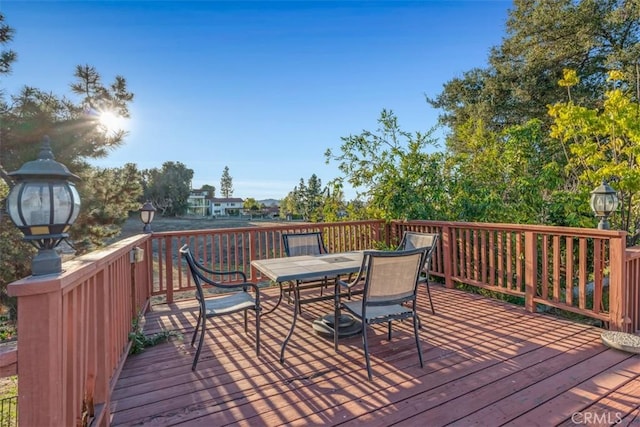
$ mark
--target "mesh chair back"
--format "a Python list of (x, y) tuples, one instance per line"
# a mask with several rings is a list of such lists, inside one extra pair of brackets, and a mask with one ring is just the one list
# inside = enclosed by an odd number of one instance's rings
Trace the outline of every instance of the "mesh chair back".
[(406, 231), (400, 244), (397, 250), (406, 250), (420, 248), (428, 248), (424, 262), (423, 269), (424, 272), (429, 273), (431, 261), (438, 239), (439, 235), (434, 233), (423, 233)]
[(204, 300), (205, 300), (203, 288), (201, 282), (202, 273), (198, 269), (195, 261), (189, 249), (184, 246), (180, 251), (187, 262), (194, 282), (196, 286), (196, 298), (201, 305), (204, 305)]
[(438, 234), (432, 233), (426, 233), (410, 232), (408, 231), (404, 233), (403, 238), (400, 244), (398, 249), (403, 250), (419, 248), (429, 248), (434, 247), (438, 237)]
[(306, 233), (302, 233), (282, 234), (283, 241), (286, 255), (289, 256), (312, 255), (317, 255), (327, 253), (326, 249), (323, 242), (321, 232), (310, 232)]
[(423, 248), (391, 252), (365, 251), (365, 262), (367, 267), (364, 294), (364, 300), (374, 304), (385, 302), (393, 304), (414, 298), (420, 272), (425, 254)]

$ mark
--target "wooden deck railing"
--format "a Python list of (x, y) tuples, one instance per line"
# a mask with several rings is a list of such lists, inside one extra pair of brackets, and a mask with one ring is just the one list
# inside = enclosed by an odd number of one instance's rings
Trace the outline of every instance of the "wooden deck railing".
[[(206, 230), (139, 235), (66, 263), (62, 274), (21, 280), (9, 285), (9, 294), (18, 297), (19, 321), (18, 363), (19, 413), (21, 425), (81, 425), (92, 420), (94, 425), (107, 425), (111, 392), (129, 348), (128, 337), (133, 319), (144, 312), (152, 297), (171, 303), (180, 292), (194, 289), (177, 249), (187, 242), (198, 259), (216, 267), (243, 270), (254, 282), (263, 279), (250, 265), (251, 260), (284, 256), (281, 232), (323, 231), (328, 249), (333, 252), (395, 246), (405, 230), (436, 232), (442, 234), (432, 265), (432, 274), (442, 279), (447, 288), (462, 284), (522, 299), (527, 309), (533, 311), (541, 304), (603, 321), (610, 329), (634, 332), (640, 330), (640, 248), (625, 248), (625, 232), (521, 225), (420, 221), (400, 222), (362, 221), (305, 225), (286, 223), (281, 226)], [(145, 257), (137, 262), (133, 254), (136, 248), (144, 249)]]
[[(441, 233), (441, 237), (432, 268), (432, 274), (443, 278), (447, 287), (453, 287), (457, 283), (468, 285), (507, 295), (522, 298), (528, 311), (536, 311), (538, 305), (555, 308), (602, 321), (611, 329), (631, 332), (640, 330), (638, 303), (638, 288), (640, 281), (640, 249), (625, 249), (626, 232), (575, 228), (526, 225), (444, 222), (424, 221), (413, 221), (406, 223), (393, 222), (390, 236), (399, 236), (406, 230)], [(636, 271), (634, 278), (628, 272)]]
[(97, 425), (108, 425), (110, 396), (129, 349), (129, 335), (133, 318), (144, 311), (149, 300), (151, 263), (150, 257), (136, 262), (133, 252), (139, 247), (149, 253), (148, 235), (129, 238), (106, 248), (64, 263), (62, 274), (31, 277), (9, 284), (9, 294), (18, 298), (18, 391), (18, 418), (21, 426), (76, 426), (87, 425), (92, 421)]
[[(371, 249), (379, 242), (388, 241), (387, 230), (384, 221), (359, 221), (349, 222), (306, 224), (285, 223), (281, 226), (236, 228), (166, 232), (156, 233), (151, 237), (154, 257), (154, 278), (152, 295), (166, 298), (166, 302), (173, 302), (176, 293), (194, 290), (186, 265), (179, 258), (178, 249), (184, 244), (189, 244), (195, 258), (207, 265), (215, 266), (219, 269), (244, 271), (251, 280), (262, 280), (257, 271), (251, 267), (251, 260), (281, 257), (285, 255), (281, 234), (295, 232), (322, 231), (328, 252), (336, 252)], [(240, 277), (227, 277), (230, 282), (237, 281)]]

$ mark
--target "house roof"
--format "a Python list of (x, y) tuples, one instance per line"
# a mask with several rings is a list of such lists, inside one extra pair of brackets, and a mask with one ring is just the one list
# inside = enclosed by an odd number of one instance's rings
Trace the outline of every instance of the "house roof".
[(243, 203), (243, 199), (241, 198), (214, 198), (216, 197), (212, 198), (211, 199), (212, 202), (225, 203)]

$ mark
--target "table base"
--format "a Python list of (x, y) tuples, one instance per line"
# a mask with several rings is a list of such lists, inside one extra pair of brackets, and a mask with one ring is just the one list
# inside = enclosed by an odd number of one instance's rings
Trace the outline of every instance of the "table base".
[[(362, 325), (360, 321), (348, 314), (341, 314), (339, 318), (338, 327), (338, 337), (341, 338), (353, 336), (361, 333), (362, 329)], [(334, 325), (335, 323), (333, 314), (328, 314), (313, 321), (313, 328), (317, 334), (333, 338), (334, 333)]]

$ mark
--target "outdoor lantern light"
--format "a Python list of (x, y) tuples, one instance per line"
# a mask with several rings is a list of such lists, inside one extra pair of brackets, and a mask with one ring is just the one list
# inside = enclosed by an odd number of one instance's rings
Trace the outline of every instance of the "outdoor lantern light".
[(591, 192), (590, 206), (596, 217), (600, 219), (597, 229), (601, 229), (605, 230), (610, 228), (608, 220), (609, 215), (617, 209), (619, 202), (616, 191), (609, 186), (604, 180), (603, 183)]
[(68, 237), (68, 230), (79, 214), (80, 206), (80, 198), (75, 186), (70, 180), (78, 181), (79, 177), (71, 173), (66, 166), (54, 160), (49, 138), (45, 136), (37, 160), (27, 162), (19, 170), (9, 173), (16, 181), (7, 198), (6, 207), (11, 220), (24, 233), (24, 239), (34, 245), (39, 251), (32, 261), (32, 275), (54, 274), (61, 272), (61, 258), (54, 249), (63, 240)]
[(140, 211), (141, 222), (142, 221), (144, 225), (143, 230), (144, 233), (150, 233), (152, 232), (150, 224), (153, 220), (155, 213), (156, 209), (150, 201), (147, 201), (142, 207), (139, 211)]

